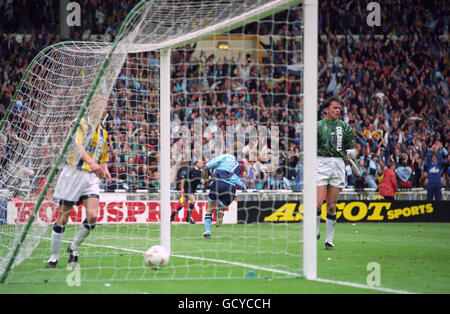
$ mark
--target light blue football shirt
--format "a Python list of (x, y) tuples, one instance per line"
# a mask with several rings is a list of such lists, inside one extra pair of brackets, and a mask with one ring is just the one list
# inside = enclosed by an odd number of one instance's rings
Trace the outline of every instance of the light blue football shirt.
[(234, 155), (230, 154), (223, 154), (216, 157), (209, 161), (205, 166), (209, 169), (213, 169), (213, 177), (216, 172), (222, 170), (232, 175), (227, 178), (218, 178), (234, 186), (238, 186), (245, 189), (245, 185), (242, 181), (240, 176), (241, 168), (241, 164)]

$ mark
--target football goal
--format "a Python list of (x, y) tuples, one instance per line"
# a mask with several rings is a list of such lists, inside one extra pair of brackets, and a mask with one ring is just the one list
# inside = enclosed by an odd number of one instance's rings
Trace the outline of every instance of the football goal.
[[(193, 278), (291, 277), (304, 276), (309, 279), (316, 278), (315, 235), (315, 157), (315, 146), (317, 70), (317, 1), (285, 0), (143, 0), (129, 12), (112, 42), (68, 41), (54, 44), (39, 52), (30, 63), (0, 124), (0, 282), (65, 281), (69, 284), (99, 280), (135, 280)], [(65, 228), (58, 266), (54, 270), (45, 267), (50, 256), (52, 228), (61, 212), (54, 192), (63, 168), (77, 168), (83, 163), (81, 151), (97, 156), (91, 145), (100, 145), (96, 131), (99, 124), (105, 129), (106, 165), (112, 179), (102, 178), (100, 182), (100, 202), (95, 227), (79, 247), (79, 265), (75, 270), (67, 268), (67, 249), (87, 215), (82, 204), (74, 204)], [(209, 189), (208, 181), (195, 176), (195, 172), (213, 158), (226, 153), (235, 154), (243, 163), (242, 178), (248, 189), (239, 189), (225, 212), (222, 226), (216, 229), (217, 213), (213, 213), (211, 239), (203, 238)], [(170, 250), (170, 263), (156, 272), (145, 263), (144, 252), (156, 243)], [(79, 179), (66, 176), (65, 182)]]

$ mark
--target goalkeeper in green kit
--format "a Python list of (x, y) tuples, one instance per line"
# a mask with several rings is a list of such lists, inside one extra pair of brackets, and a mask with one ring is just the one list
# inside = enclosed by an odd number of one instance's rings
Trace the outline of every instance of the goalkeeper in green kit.
[(325, 103), (325, 118), (319, 121), (317, 131), (318, 135), (317, 178), (317, 239), (320, 239), (319, 225), (321, 218), (321, 210), (326, 192), (326, 207), (327, 211), (326, 220), (326, 230), (325, 249), (334, 249), (333, 239), (336, 221), (336, 205), (340, 190), (345, 187), (346, 182), (345, 159), (356, 159), (356, 151), (354, 148), (356, 144), (354, 132), (351, 126), (339, 119), (341, 111), (341, 100), (337, 97), (330, 97)]

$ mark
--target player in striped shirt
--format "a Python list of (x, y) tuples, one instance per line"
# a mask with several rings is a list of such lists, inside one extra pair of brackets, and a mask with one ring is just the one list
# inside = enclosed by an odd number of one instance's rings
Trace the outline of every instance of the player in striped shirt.
[[(51, 255), (46, 268), (55, 268), (58, 262), (61, 245), (66, 225), (73, 207), (75, 205), (83, 204), (86, 210), (86, 218), (83, 222), (72, 243), (67, 249), (69, 256), (69, 266), (73, 268), (78, 264), (78, 247), (85, 239), (94, 228), (97, 220), (99, 205), (99, 200), (100, 178), (105, 178), (111, 183), (111, 176), (108, 170), (107, 165), (108, 158), (106, 150), (107, 146), (107, 132), (100, 123), (94, 125), (94, 121), (98, 121), (101, 114), (106, 104), (99, 97), (95, 97), (89, 108), (86, 117), (81, 119), (75, 136), (74, 151), (70, 153), (57, 181), (53, 197), (59, 201), (60, 211), (52, 230), (50, 251)], [(85, 145), (88, 138), (91, 138), (88, 146)], [(78, 161), (77, 156), (81, 156)]]
[(325, 241), (325, 249), (333, 249), (334, 245), (333, 242), (336, 219), (336, 205), (340, 190), (345, 187), (346, 178), (345, 165), (344, 160), (348, 158), (356, 158), (356, 151), (354, 148), (356, 144), (355, 136), (352, 127), (345, 122), (339, 119), (341, 111), (341, 102), (339, 98), (335, 97), (331, 97), (325, 103), (325, 117), (318, 122), (318, 134), (317, 179), (317, 238), (320, 239), (319, 226), (321, 215), (321, 210), (326, 192), (326, 202), (327, 214), (326, 225), (327, 235)]

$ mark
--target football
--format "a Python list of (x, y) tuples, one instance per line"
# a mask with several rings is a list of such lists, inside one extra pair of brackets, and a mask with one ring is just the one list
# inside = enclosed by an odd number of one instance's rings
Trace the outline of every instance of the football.
[(155, 269), (159, 269), (166, 266), (168, 263), (170, 254), (169, 254), (168, 250), (161, 246), (157, 245), (150, 247), (147, 251), (146, 251), (144, 255), (146, 263), (151, 267)]

